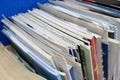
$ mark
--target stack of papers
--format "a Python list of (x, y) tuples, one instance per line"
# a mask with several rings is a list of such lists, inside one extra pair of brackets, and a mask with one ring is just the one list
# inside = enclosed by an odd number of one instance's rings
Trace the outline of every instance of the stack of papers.
[[(113, 30), (115, 35), (114, 38), (119, 40), (120, 40), (119, 34), (120, 34), (119, 22), (119, 18), (112, 17), (108, 15), (104, 15), (96, 12), (94, 10), (94, 12), (89, 9), (89, 7), (85, 7), (90, 4), (86, 4), (74, 1), (75, 0), (69, 1), (70, 0), (65, 0), (65, 2), (59, 1), (50, 1), (50, 3), (55, 4), (53, 5), (57, 5), (53, 7), (65, 8), (69, 10), (70, 11), (74, 11), (74, 13), (77, 13), (81, 16), (78, 18), (83, 17), (85, 19), (86, 17), (88, 21), (99, 24), (100, 25), (101, 23), (103, 27), (104, 26), (110, 29), (111, 30)], [(75, 22), (78, 24), (80, 23)], [(113, 38), (112, 36), (109, 37)], [(120, 12), (115, 12), (118, 13)], [(107, 10), (109, 10), (108, 8)], [(112, 10), (111, 12), (113, 12)]]
[[(113, 24), (115, 21), (110, 22), (110, 17), (95, 13), (88, 10), (83, 5), (83, 9), (79, 10), (75, 6), (71, 7), (65, 2), (54, 1), (50, 1), (49, 5), (48, 3), (43, 5), (38, 3), (40, 9), (37, 9), (29, 10), (25, 13), (21, 13), (17, 15), (13, 16), (9, 19), (3, 16), (5, 18), (1, 20), (5, 25), (3, 30), (2, 31), (9, 39), (12, 43), (14, 47), (25, 60), (26, 61), (30, 64), (35, 71), (37, 73), (45, 78), (49, 80), (104, 80), (102, 79), (110, 80), (114, 78), (118, 79), (118, 60), (120, 48), (120, 42), (116, 40), (114, 40), (119, 39), (118, 34), (120, 32), (115, 29), (119, 29), (117, 25)], [(110, 39), (111, 35), (115, 39)]]

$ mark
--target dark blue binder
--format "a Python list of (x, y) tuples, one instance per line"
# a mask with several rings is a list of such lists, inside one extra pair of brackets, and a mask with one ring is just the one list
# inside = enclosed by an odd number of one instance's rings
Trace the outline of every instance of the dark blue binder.
[(103, 64), (104, 76), (106, 79), (107, 80), (108, 80), (108, 44), (107, 44), (103, 42), (102, 44), (103, 56)]

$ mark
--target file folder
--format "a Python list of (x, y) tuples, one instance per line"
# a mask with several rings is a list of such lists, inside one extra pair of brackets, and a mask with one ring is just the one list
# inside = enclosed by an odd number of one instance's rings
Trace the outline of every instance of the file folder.
[[(47, 78), (47, 79), (51, 79), (55, 80), (53, 79), (57, 80), (61, 80), (61, 78), (58, 72), (58, 71), (55, 70), (55, 73), (54, 70), (54, 69), (48, 65), (39, 58), (38, 60), (38, 58), (36, 59), (32, 56), (31, 58), (31, 55), (27, 52), (26, 54), (26, 49), (27, 51), (26, 47), (18, 41), (16, 38), (12, 37), (12, 36), (7, 30), (7, 33), (4, 29), (3, 32), (3, 33), (7, 35), (10, 40), (11, 38), (11, 41), (15, 41), (12, 43), (16, 43), (13, 45), (17, 45), (14, 47), (17, 47), (20, 52), (21, 50), (21, 54), (24, 55), (25, 59), (30, 63), (32, 64), (32, 65), (35, 69), (37, 73)], [(19, 46), (22, 45), (20, 46), (24, 46), (25, 48)], [(18, 44), (18, 43), (21, 44), (19, 45)], [(23, 48), (24, 50), (25, 51), (22, 50)]]

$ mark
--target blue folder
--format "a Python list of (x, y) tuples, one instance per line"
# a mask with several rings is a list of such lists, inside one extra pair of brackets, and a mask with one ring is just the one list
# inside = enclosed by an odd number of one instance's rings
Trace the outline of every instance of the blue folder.
[[(61, 76), (56, 69), (54, 69), (43, 61), (43, 60), (40, 59), (42, 58), (37, 58), (35, 55), (34, 57), (34, 53), (30, 54), (32, 53), (26, 53), (20, 45), (22, 45), (22, 46), (26, 47), (26, 46), (22, 44), (19, 40), (16, 40), (16, 41), (11, 38), (11, 36), (15, 37), (14, 36), (11, 31), (8, 31), (4, 29), (2, 31), (8, 38), (12, 43), (14, 47), (15, 45), (14, 49), (15, 48), (23, 58), (24, 59), (34, 68), (37, 73), (49, 80), (62, 80)], [(20, 44), (19, 46), (18, 43)], [(32, 54), (33, 56), (31, 56)]]
[(74, 69), (73, 66), (70, 70), (70, 75), (71, 73), (72, 80), (76, 80)]

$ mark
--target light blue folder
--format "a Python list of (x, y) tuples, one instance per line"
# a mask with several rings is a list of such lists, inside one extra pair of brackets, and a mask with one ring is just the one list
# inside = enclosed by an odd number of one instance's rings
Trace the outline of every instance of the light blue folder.
[(70, 70), (70, 75), (71, 73), (72, 80), (76, 80), (74, 69), (73, 66)]
[[(24, 59), (34, 68), (35, 68), (36, 72), (42, 76), (49, 80), (62, 80), (61, 76), (60, 75), (56, 69), (54, 69), (43, 61), (44, 60), (40, 60), (42, 59), (38, 57), (28, 48), (17, 39), (16, 40), (16, 36), (15, 38), (14, 36), (11, 31), (10, 31), (3, 29), (2, 31), (8, 38), (13, 44), (17, 50), (19, 50), (21, 57), (22, 55)], [(30, 52), (25, 52), (28, 50)]]

